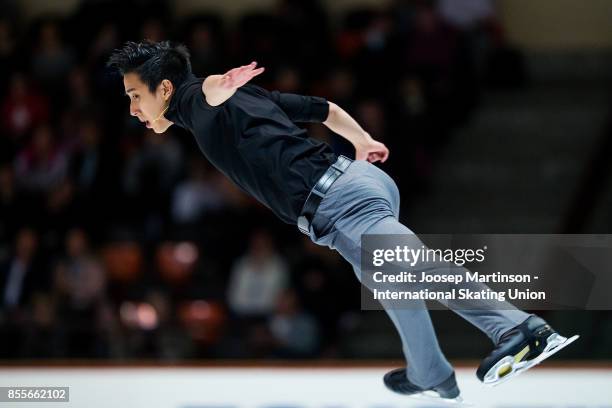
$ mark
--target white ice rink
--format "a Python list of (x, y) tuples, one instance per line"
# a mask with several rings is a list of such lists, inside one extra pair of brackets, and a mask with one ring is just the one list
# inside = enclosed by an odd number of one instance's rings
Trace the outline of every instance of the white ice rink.
[[(153, 367), (131, 368), (0, 368), (0, 386), (70, 386), (70, 403), (45, 402), (0, 403), (0, 407), (32, 408), (41, 407), (118, 408), (122, 407), (137, 408), (167, 407), (172, 408), (396, 408), (450, 406), (442, 403), (434, 404), (421, 402), (392, 394), (383, 387), (382, 378), (387, 368), (157, 368)], [(457, 378), (464, 398), (478, 407), (515, 408), (550, 408), (554, 407), (581, 408), (591, 407), (612, 408), (612, 369), (598, 368), (555, 368), (537, 367), (496, 388), (485, 387), (479, 383), (474, 374), (475, 368), (457, 368)]]

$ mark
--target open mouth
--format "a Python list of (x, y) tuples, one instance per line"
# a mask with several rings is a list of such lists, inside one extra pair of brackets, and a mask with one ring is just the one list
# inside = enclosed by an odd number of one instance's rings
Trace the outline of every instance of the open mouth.
[(145, 121), (145, 126), (150, 129), (151, 127), (151, 125), (149, 121), (147, 121), (149, 120)]

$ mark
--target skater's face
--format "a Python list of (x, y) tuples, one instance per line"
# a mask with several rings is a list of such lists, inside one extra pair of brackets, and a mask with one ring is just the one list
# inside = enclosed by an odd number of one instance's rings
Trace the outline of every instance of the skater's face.
[(138, 118), (147, 128), (151, 129), (156, 133), (164, 133), (173, 123), (165, 118), (164, 115), (169, 105), (171, 96), (174, 88), (171, 82), (165, 79), (159, 84), (154, 93), (150, 91), (147, 85), (142, 82), (138, 74), (134, 73), (126, 73), (123, 78), (126, 95), (130, 98), (130, 114)]

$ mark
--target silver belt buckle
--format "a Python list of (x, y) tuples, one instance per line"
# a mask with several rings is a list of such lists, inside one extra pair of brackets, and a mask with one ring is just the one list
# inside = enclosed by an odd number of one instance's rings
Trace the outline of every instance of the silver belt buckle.
[(310, 236), (309, 227), (309, 223), (305, 216), (302, 215), (298, 217), (297, 222), (298, 229), (303, 233), (308, 236)]

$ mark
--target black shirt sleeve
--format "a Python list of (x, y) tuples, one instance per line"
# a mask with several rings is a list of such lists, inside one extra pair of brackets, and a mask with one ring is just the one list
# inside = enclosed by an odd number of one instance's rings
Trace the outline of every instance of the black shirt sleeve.
[(329, 103), (325, 98), (314, 96), (308, 96), (289, 93), (282, 93), (276, 90), (270, 91), (255, 85), (250, 85), (258, 91), (264, 94), (279, 106), (287, 115), (292, 122), (312, 122), (321, 123), (327, 120), (329, 112)]
[(181, 86), (171, 100), (169, 109), (165, 117), (182, 127), (185, 127), (189, 129), (193, 128), (193, 121), (197, 116), (200, 120), (213, 118), (222, 108), (222, 105), (213, 106), (208, 103), (202, 90), (202, 79), (194, 78)]

